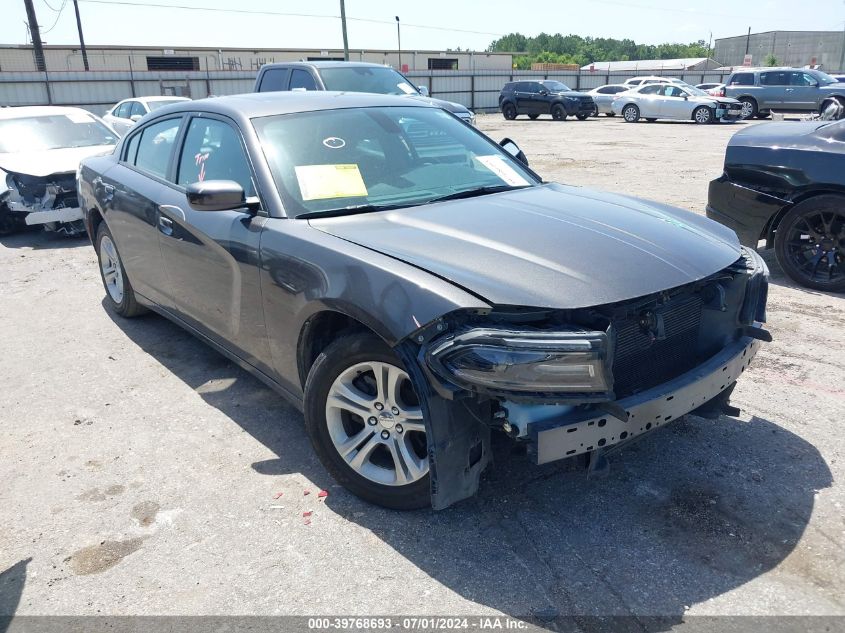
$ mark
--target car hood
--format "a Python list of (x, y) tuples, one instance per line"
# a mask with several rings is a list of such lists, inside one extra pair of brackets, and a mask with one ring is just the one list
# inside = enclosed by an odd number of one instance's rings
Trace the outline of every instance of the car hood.
[(90, 146), (74, 148), (64, 148), (41, 151), (14, 153), (0, 153), (0, 169), (10, 172), (38, 177), (43, 177), (58, 173), (76, 172), (81, 160), (91, 156), (109, 153), (115, 148), (112, 144), (102, 146)]
[(807, 136), (830, 122), (826, 121), (786, 121), (761, 124), (747, 127), (733, 135), (729, 142), (729, 146), (762, 146), (771, 147), (780, 146), (787, 147), (802, 146), (808, 144)]
[(704, 217), (656, 203), (624, 196), (553, 184), (393, 211), (309, 220), (314, 228), (421, 268), (455, 284), (493, 304), (559, 308), (575, 308), (612, 303), (676, 287), (709, 276), (739, 259), (740, 245), (734, 232)]
[(567, 97), (588, 97), (592, 98), (591, 94), (585, 92), (573, 91), (556, 91), (549, 94), (552, 94)]
[(457, 103), (433, 98), (420, 95), (408, 95), (408, 97), (418, 100), (433, 106), (441, 108), (453, 113), (470, 113), (469, 109), (461, 104)]

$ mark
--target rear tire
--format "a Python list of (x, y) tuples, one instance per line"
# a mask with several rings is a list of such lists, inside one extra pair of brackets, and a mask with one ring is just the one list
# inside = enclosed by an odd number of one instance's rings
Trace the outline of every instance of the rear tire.
[(742, 105), (742, 119), (746, 120), (752, 118), (756, 116), (758, 112), (758, 108), (756, 100), (750, 97), (743, 97), (738, 99)]
[(610, 113), (605, 113), (605, 116), (610, 117), (614, 117), (617, 115), (613, 112), (608, 112)]
[(636, 123), (640, 118), (640, 111), (637, 105), (631, 104), (627, 104), (622, 110), (622, 115), (624, 119), (627, 123)]
[(337, 339), (321, 353), (311, 368), (306, 381), (304, 406), (306, 430), (319, 459), (335, 480), (357, 496), (371, 503), (398, 510), (419, 509), (430, 505), (430, 481), (424, 424), (420, 406), (401, 361), (380, 338), (369, 332), (350, 334)]
[(502, 107), (502, 111), (503, 115), (506, 120), (514, 120), (518, 115), (516, 108), (513, 103), (505, 103)]
[(782, 219), (777, 227), (775, 235), (775, 255), (784, 273), (797, 283), (812, 289), (830, 292), (845, 292), (845, 197), (837, 195), (820, 195), (797, 204)]
[(551, 111), (552, 118), (557, 121), (562, 121), (566, 120), (567, 116), (566, 110), (562, 104), (556, 104), (552, 106)]
[(135, 294), (122, 263), (112, 236), (105, 222), (100, 222), (96, 236), (96, 250), (100, 267), (101, 276), (106, 294), (106, 303), (114, 312), (129, 319), (146, 313), (147, 309), (136, 301)]
[(754, 116), (758, 119), (766, 119), (770, 117), (772, 112), (768, 111), (763, 111), (765, 112), (759, 112)]
[(579, 113), (575, 115), (578, 120), (583, 121), (587, 120), (591, 115), (592, 114), (581, 113)]
[(654, 118), (646, 118), (645, 121), (651, 123), (655, 122), (658, 119)]

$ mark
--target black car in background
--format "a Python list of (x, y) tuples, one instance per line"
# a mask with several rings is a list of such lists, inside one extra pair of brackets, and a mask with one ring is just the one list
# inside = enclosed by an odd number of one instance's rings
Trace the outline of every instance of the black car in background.
[(564, 120), (569, 116), (574, 116), (580, 120), (585, 120), (596, 111), (596, 105), (591, 95), (574, 91), (561, 82), (552, 80), (542, 81), (519, 81), (506, 83), (499, 95), (499, 107), (505, 119), (512, 120), (524, 113), (531, 119), (536, 119), (542, 114), (550, 114), (554, 120)]
[(723, 175), (710, 183), (707, 216), (735, 230), (743, 244), (756, 248), (761, 240), (765, 240), (765, 248), (774, 248), (778, 261), (787, 275), (801, 285), (823, 291), (845, 292), (845, 121), (833, 122), (810, 121), (806, 122), (782, 122), (753, 126), (734, 134), (727, 147)]
[(696, 214), (625, 196), (545, 183), (510, 151), (442, 109), (399, 96), (326, 92), (273, 92), (199, 100), (161, 108), (138, 122), (110, 155), (83, 160), (77, 181), (87, 230), (96, 248), (108, 308), (127, 318), (150, 308), (184, 327), (244, 367), (303, 410), (306, 431), (323, 464), (341, 484), (364, 499), (393, 508), (444, 507), (472, 495), (490, 458), (491, 432), (500, 431), (526, 446), (538, 464), (582, 455), (600, 470), (605, 453), (694, 411), (715, 416), (727, 411), (732, 388), (765, 339), (766, 266), (753, 250), (741, 247), (733, 231)]

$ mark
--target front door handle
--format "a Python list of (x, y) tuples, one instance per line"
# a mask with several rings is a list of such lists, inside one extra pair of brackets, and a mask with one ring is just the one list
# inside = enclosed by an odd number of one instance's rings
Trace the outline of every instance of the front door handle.
[(158, 224), (158, 228), (160, 232), (167, 236), (173, 236), (173, 221), (169, 218), (163, 215), (159, 215)]

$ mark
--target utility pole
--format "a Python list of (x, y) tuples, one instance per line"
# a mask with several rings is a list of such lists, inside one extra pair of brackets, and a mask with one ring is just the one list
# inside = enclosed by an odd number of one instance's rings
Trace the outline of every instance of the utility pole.
[(78, 4), (78, 0), (73, 0), (79, 37), (81, 48), (81, 52), (85, 71), (90, 71), (86, 46), (84, 40), (79, 9)]
[(750, 43), (751, 26), (748, 27), (748, 32), (746, 42), (745, 55), (748, 55), (749, 51)]
[(37, 71), (46, 72), (46, 65), (44, 55), (43, 46), (32, 0), (24, 0), (29, 28), (34, 49), (34, 53)]
[(401, 52), (401, 39), (400, 24), (400, 20), (399, 16), (395, 16), (395, 18), (397, 25), (398, 52), (399, 69), (398, 70), (402, 73)]
[(349, 52), (347, 32), (346, 18), (345, 9), (345, 4), (344, 0), (340, 0), (340, 7), (342, 28), (342, 32), (344, 52), (344, 60), (349, 62)]

